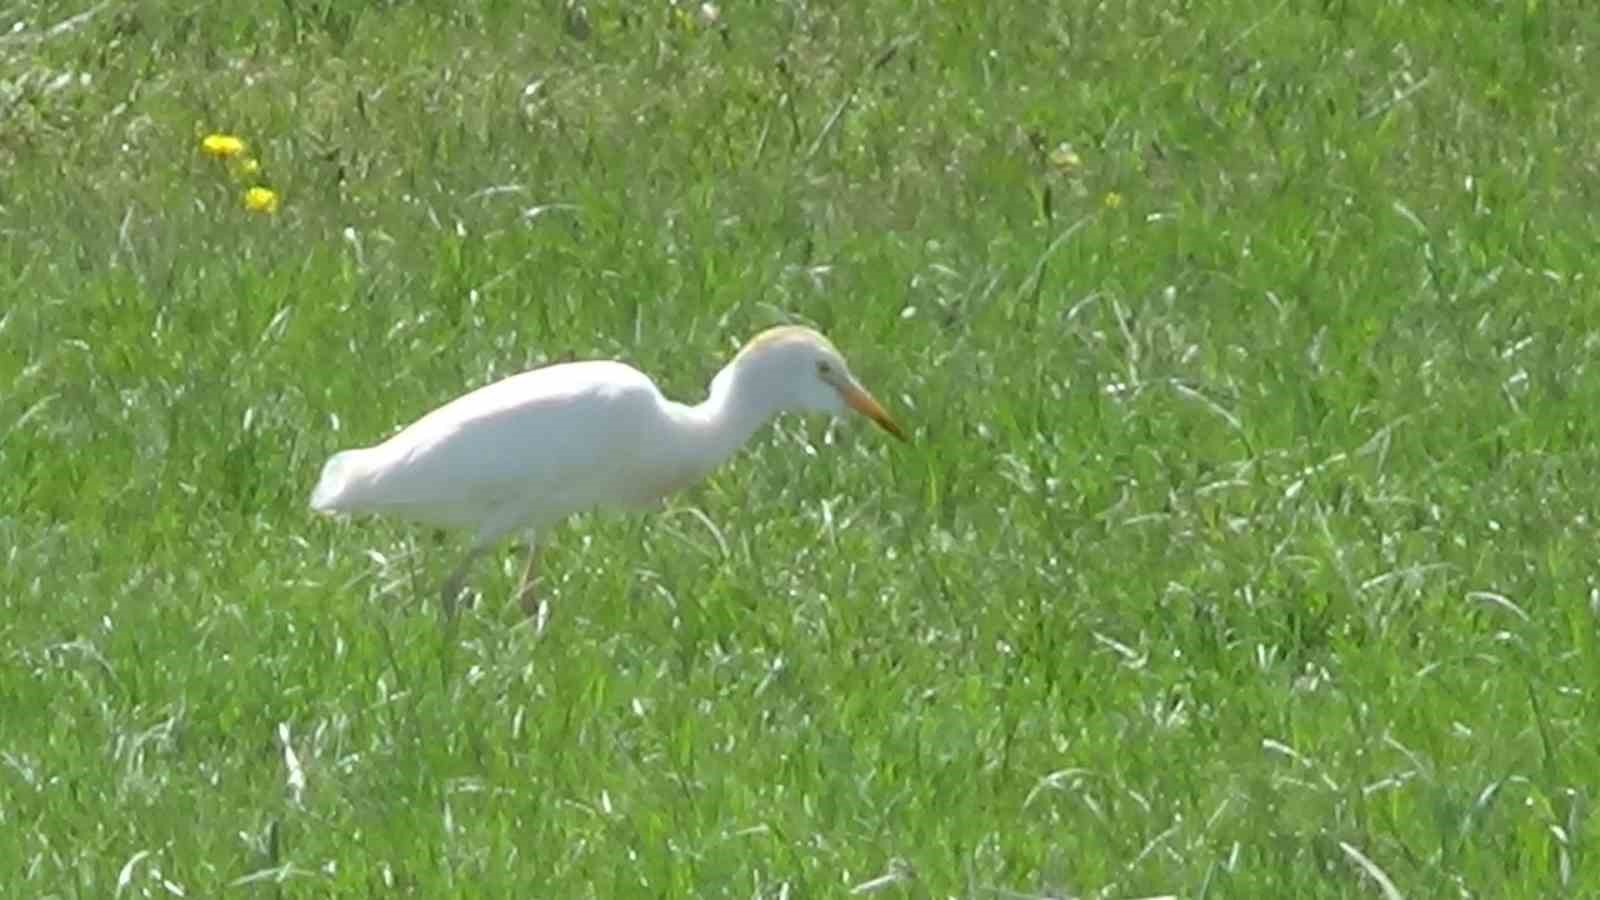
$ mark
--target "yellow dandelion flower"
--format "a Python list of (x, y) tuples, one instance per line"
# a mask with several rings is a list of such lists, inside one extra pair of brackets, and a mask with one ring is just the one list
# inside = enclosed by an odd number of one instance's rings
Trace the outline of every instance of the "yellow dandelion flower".
[(249, 189), (244, 196), (244, 206), (248, 211), (265, 213), (273, 213), (278, 210), (280, 203), (280, 197), (276, 192), (266, 187), (257, 186)]
[(246, 145), (243, 140), (235, 136), (223, 134), (211, 134), (204, 137), (201, 142), (201, 150), (206, 154), (218, 159), (229, 159), (242, 155), (246, 150)]
[(1122, 206), (1123, 202), (1123, 196), (1119, 193), (1114, 191), (1106, 194), (1104, 198), (1104, 204), (1107, 209), (1116, 209)]

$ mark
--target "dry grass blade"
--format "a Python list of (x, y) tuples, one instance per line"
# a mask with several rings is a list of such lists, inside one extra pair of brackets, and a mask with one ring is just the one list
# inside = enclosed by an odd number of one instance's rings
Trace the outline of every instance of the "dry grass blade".
[(1347, 842), (1340, 840), (1339, 845), (1341, 849), (1374, 883), (1386, 900), (1404, 900), (1403, 896), (1388, 875), (1369, 858), (1358, 849)]

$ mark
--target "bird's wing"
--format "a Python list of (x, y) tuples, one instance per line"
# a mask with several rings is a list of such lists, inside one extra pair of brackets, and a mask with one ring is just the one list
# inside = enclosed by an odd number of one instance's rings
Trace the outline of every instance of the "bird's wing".
[(431, 412), (373, 450), (369, 473), (359, 494), (364, 508), (391, 510), (421, 521), (447, 525), (483, 527), (490, 511), (508, 504), (537, 505), (529, 519), (536, 528), (542, 519), (557, 518), (589, 504), (583, 496), (596, 484), (632, 466), (641, 451), (641, 437), (659, 414), (660, 394), (647, 377), (628, 366), (610, 361), (562, 364), (520, 374), (473, 391)]

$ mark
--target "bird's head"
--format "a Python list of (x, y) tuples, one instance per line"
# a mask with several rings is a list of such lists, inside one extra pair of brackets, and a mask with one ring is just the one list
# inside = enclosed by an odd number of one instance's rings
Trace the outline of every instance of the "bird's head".
[(735, 365), (752, 373), (759, 380), (781, 393), (784, 407), (841, 415), (852, 409), (862, 414), (896, 437), (906, 441), (906, 433), (851, 373), (842, 355), (827, 338), (812, 329), (796, 326), (779, 326), (760, 333), (746, 344), (735, 359)]

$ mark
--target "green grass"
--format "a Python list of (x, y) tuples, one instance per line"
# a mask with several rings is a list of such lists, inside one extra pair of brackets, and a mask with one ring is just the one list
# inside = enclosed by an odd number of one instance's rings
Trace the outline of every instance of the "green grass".
[[(1576, 0), (1472, 4), (1434, 2), (724, 3), (714, 24), (689, 3), (20, 1), (0, 10), (0, 869), (12, 897), (824, 897), (870, 888), (903, 897), (1347, 897), (1528, 897), (1600, 895), (1600, 703), (1599, 487), (1600, 94), (1593, 90), (1600, 18)], [(554, 613), (542, 637), (518, 622), (513, 547), (476, 570), (481, 602), (447, 633), (430, 602), (460, 547), (392, 523), (314, 518), (305, 500), (328, 453), (373, 441), (464, 389), (565, 355), (624, 357), (690, 400), (743, 337), (780, 320), (819, 324), (917, 437), (903, 446), (862, 425), (784, 418), (727, 467), (653, 517), (581, 517), (549, 537), (542, 573)], [(284, 204), (272, 217), (242, 209), (243, 184), (196, 148), (214, 130), (245, 137)]]

